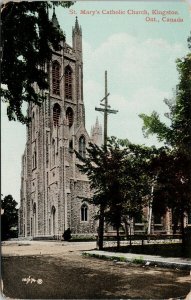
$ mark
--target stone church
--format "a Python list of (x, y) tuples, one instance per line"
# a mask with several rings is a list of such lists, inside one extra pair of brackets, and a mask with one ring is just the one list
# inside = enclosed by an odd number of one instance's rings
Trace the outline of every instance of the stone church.
[[(68, 45), (65, 37), (63, 37), (61, 50), (57, 52), (53, 51), (51, 62), (45, 66), (48, 75), (49, 83), (49, 90), (44, 92), (45, 100), (40, 107), (30, 103), (28, 109), (28, 116), (31, 117), (31, 121), (27, 128), (27, 136), (26, 147), (22, 159), (21, 188), (21, 199), (19, 213), (19, 237), (37, 237), (35, 238), (49, 237), (61, 238), (64, 231), (69, 227), (74, 235), (91, 235), (96, 233), (97, 223), (94, 219), (96, 208), (87, 201), (91, 197), (93, 193), (90, 189), (89, 181), (86, 176), (80, 173), (77, 166), (80, 162), (76, 157), (74, 150), (78, 151), (82, 156), (86, 156), (86, 147), (90, 141), (100, 146), (102, 143), (102, 129), (97, 119), (95, 124), (91, 129), (90, 137), (85, 127), (85, 111), (83, 95), (83, 74), (82, 31), (76, 19), (72, 34), (73, 41), (72, 46)], [(152, 216), (151, 233), (161, 233), (172, 234), (172, 215), (169, 210), (164, 216)], [(148, 207), (143, 210), (143, 218), (131, 221), (131, 233), (141, 233), (145, 232), (145, 224), (143, 219), (148, 220)], [(53, 24), (61, 30), (54, 11), (52, 18)], [(113, 228), (106, 226), (105, 231), (112, 231)], [(185, 225), (191, 222), (187, 217)]]
[[(83, 73), (82, 30), (76, 17), (75, 25), (72, 31), (72, 36), (73, 40), (72, 47), (63, 38), (61, 50), (52, 54), (52, 61), (45, 66), (48, 74), (50, 88), (45, 94), (46, 98), (41, 107), (33, 104), (29, 104), (28, 111), (28, 116), (32, 118), (27, 130), (27, 136), (26, 147), (22, 159), (21, 190), (21, 202), (19, 212), (19, 236), (28, 237), (56, 237), (60, 238), (66, 229), (70, 228), (73, 234), (91, 234), (96, 232), (97, 225), (94, 219), (95, 211), (95, 207), (86, 200), (91, 197), (92, 193), (87, 177), (79, 172), (77, 165), (80, 163), (76, 156), (74, 149), (78, 151), (82, 156), (86, 156), (86, 148), (90, 140), (100, 146), (102, 142), (102, 129), (97, 119), (95, 126), (92, 127), (90, 137), (85, 126), (85, 111), (83, 95)], [(54, 10), (52, 18), (53, 24), (61, 30)]]

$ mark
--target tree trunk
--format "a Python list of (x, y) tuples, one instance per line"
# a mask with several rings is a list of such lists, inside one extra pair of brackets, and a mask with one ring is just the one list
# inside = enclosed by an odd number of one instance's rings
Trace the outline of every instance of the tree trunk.
[(129, 232), (128, 227), (129, 226), (126, 218), (124, 216), (123, 220), (125, 227), (124, 225), (125, 231), (125, 233), (127, 240), (129, 236)]
[(182, 254), (184, 254), (185, 250), (185, 235), (184, 220), (184, 212), (185, 211), (181, 210), (181, 226), (182, 240)]
[(99, 224), (98, 240), (98, 246), (99, 250), (103, 250), (103, 243), (104, 227), (104, 207), (101, 203), (100, 207), (100, 211)]
[(117, 250), (121, 249), (120, 248), (120, 233), (119, 232), (120, 228), (121, 227), (117, 226)]

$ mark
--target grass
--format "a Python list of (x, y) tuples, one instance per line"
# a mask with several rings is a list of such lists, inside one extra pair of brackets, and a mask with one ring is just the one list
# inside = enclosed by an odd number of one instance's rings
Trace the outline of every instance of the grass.
[(140, 255), (140, 258), (133, 259), (132, 262), (132, 263), (139, 264), (144, 264), (143, 256), (142, 258)]
[(189, 253), (189, 251), (186, 253), (182, 253), (182, 245), (179, 243), (168, 243), (163, 244), (157, 244), (143, 245), (121, 246), (119, 250), (117, 251), (117, 248), (115, 247), (108, 247), (103, 250), (119, 252), (127, 253), (131, 252), (132, 253), (140, 254), (157, 255), (165, 257), (184, 257), (191, 258), (191, 253)]

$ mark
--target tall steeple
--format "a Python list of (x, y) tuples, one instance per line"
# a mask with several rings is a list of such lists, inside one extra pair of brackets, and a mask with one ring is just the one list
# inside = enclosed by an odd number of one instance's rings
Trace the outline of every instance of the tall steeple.
[(81, 26), (79, 26), (78, 19), (76, 15), (75, 26), (74, 30), (79, 33), (81, 33)]
[(76, 17), (75, 23), (75, 27), (74, 25), (72, 32), (73, 40), (73, 48), (77, 51), (82, 52), (82, 30), (80, 25), (79, 27), (78, 18)]

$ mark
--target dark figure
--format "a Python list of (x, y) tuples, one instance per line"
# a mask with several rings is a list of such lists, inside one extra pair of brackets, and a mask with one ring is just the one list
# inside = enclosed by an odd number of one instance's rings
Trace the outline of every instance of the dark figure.
[(69, 227), (68, 229), (64, 231), (63, 237), (65, 241), (69, 241), (71, 238), (71, 231)]

